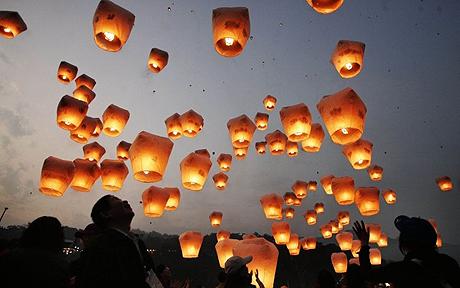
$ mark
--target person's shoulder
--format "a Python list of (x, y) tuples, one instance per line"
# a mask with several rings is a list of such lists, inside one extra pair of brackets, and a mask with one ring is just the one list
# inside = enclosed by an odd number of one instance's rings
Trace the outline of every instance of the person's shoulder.
[(444, 266), (452, 266), (459, 267), (459, 265), (457, 261), (455, 259), (448, 255), (447, 254), (439, 253), (437, 257), (437, 262)]

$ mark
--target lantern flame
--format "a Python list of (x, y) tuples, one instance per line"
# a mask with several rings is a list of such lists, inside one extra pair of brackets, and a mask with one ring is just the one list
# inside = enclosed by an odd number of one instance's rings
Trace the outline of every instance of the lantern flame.
[(10, 33), (11, 31), (11, 29), (7, 27), (6, 27), (3, 29), (5, 33)]
[(350, 63), (346, 63), (345, 66), (345, 67), (347, 70), (351, 70), (353, 67), (354, 66)]
[(112, 41), (115, 39), (115, 35), (113, 33), (107, 32), (102, 33), (104, 34), (104, 37), (106, 40), (111, 42)]
[(346, 135), (349, 134), (348, 130), (346, 128), (342, 128), (341, 130), (342, 134)]
[(225, 45), (228, 46), (232, 46), (234, 42), (234, 39), (229, 37), (227, 37), (223, 40), (225, 40)]

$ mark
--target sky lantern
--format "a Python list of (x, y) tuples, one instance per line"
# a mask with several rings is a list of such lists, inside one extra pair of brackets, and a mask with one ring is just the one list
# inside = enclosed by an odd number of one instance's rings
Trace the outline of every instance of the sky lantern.
[(385, 189), (382, 194), (384, 199), (387, 204), (391, 205), (396, 203), (397, 197), (396, 192), (394, 190), (390, 189)]
[(370, 249), (369, 250), (369, 256), (371, 265), (380, 265), (381, 263), (381, 253), (379, 249), (377, 248), (372, 248)]
[(283, 198), (277, 194), (273, 193), (272, 194), (268, 194), (261, 197), (260, 202), (264, 211), (266, 219), (282, 219), (282, 210)]
[(244, 114), (242, 115), (231, 119), (227, 122), (227, 126), (232, 143), (232, 146), (238, 148), (244, 148), (249, 147), (251, 141), (254, 133), (256, 129), (256, 126), (249, 117)]
[(228, 177), (225, 173), (221, 172), (219, 172), (213, 176), (213, 180), (215, 184), (216, 188), (216, 189), (220, 190), (224, 190), (227, 184), (228, 178)]
[(144, 210), (144, 215), (148, 217), (157, 218), (162, 216), (164, 212), (165, 208), (170, 196), (168, 190), (155, 186), (151, 186), (145, 190), (142, 195), (142, 202)]
[(273, 222), (272, 225), (272, 234), (274, 238), (276, 244), (281, 245), (287, 244), (289, 241), (291, 233), (291, 231), (289, 223), (285, 222)]
[(298, 180), (291, 186), (292, 191), (295, 193), (296, 197), (302, 199), (306, 197), (308, 192), (308, 186), (307, 182)]
[(358, 75), (361, 71), (363, 64), (365, 45), (364, 43), (356, 41), (344, 40), (340, 40), (332, 54), (331, 58), (331, 62), (334, 66), (337, 71), (342, 78), (352, 78)]
[(203, 188), (207, 178), (210, 169), (212, 165), (210, 158), (204, 155), (199, 154), (194, 151), (187, 156), (180, 162), (180, 167), (182, 182), (184, 188), (194, 191), (199, 191)]
[(107, 107), (102, 116), (103, 126), (103, 131), (106, 135), (111, 137), (115, 137), (121, 134), (130, 116), (129, 111), (115, 105), (111, 103), (111, 105)]
[(355, 142), (360, 139), (364, 131), (365, 123), (365, 118), (367, 110), (364, 103), (352, 88), (346, 88), (334, 94), (325, 96), (324, 96), (317, 105), (317, 108), (323, 120), (332, 141), (337, 144), (343, 145)]
[(269, 115), (265, 113), (262, 113), (258, 112), (255, 117), (254, 121), (257, 128), (257, 129), (262, 131), (267, 129), (268, 127)]
[(353, 235), (351, 232), (341, 232), (336, 235), (336, 240), (339, 246), (342, 251), (346, 251), (351, 250), (352, 245)]
[(187, 232), (183, 232), (179, 237), (179, 241), (181, 248), (183, 258), (197, 258), (202, 244), (203, 238), (202, 234), (200, 232), (188, 231)]
[(75, 159), (73, 162), (75, 167), (73, 180), (70, 185), (72, 189), (77, 191), (84, 192), (89, 192), (97, 179), (99, 178), (100, 174), (100, 170), (97, 164), (97, 162), (84, 159)]
[(307, 106), (303, 102), (295, 105), (283, 107), (279, 112), (281, 121), (286, 135), (289, 141), (295, 142), (299, 142), (304, 140), (308, 138), (310, 133), (312, 121), (310, 112)]
[(320, 182), (326, 194), (328, 194), (332, 195), (333, 194), (332, 189), (332, 179), (336, 176), (332, 175), (328, 175), (323, 177), (320, 179)]
[(337, 219), (341, 225), (345, 226), (349, 224), (350, 222), (350, 213), (347, 211), (339, 211), (338, 214)]
[(255, 148), (258, 154), (262, 155), (266, 153), (266, 148), (267, 142), (263, 141), (259, 142), (256, 142), (255, 144)]
[(324, 213), (325, 209), (324, 203), (318, 202), (320, 203), (315, 203), (314, 208), (314, 209), (317, 213), (318, 214)]
[(345, 0), (306, 0), (307, 3), (317, 12), (321, 14), (329, 14), (334, 12), (339, 9), (342, 5), (344, 1)]
[(106, 151), (104, 147), (99, 144), (98, 142), (93, 142), (83, 146), (84, 159), (89, 159), (87, 160), (99, 162), (103, 155), (104, 155)]
[(86, 144), (88, 141), (92, 136), (92, 132), (96, 129), (98, 122), (99, 119), (86, 116), (77, 128), (71, 131), (70, 132), (70, 138), (77, 143)]
[(135, 16), (129, 11), (121, 7), (110, 1), (102, 0), (99, 3), (94, 14), (93, 21), (93, 26), (94, 40), (97, 46), (105, 51), (116, 52), (122, 48), (128, 39), (135, 21)]
[(242, 237), (243, 240), (254, 239), (259, 238), (253, 234), (248, 233), (250, 234), (244, 234)]
[(344, 176), (346, 177), (336, 177), (332, 179), (331, 188), (336, 201), (340, 205), (348, 205), (352, 204), (355, 200), (355, 190), (354, 181), (352, 177)]
[(220, 212), (213, 211), (209, 216), (210, 223), (212, 227), (218, 227), (220, 226), (222, 222), (223, 214)]
[(368, 223), (366, 224), (366, 228), (369, 232), (369, 243), (378, 243), (378, 240), (379, 242), (382, 231), (381, 226), (380, 224)]
[(436, 220), (432, 218), (431, 218), (427, 220), (429, 221), (428, 222), (430, 223), (437, 233), (438, 233), (438, 228)]
[(324, 239), (327, 239), (332, 237), (332, 226), (330, 224), (326, 224), (322, 226), (321, 225), (320, 231)]
[(222, 171), (226, 172), (230, 171), (232, 162), (232, 155), (230, 154), (221, 153), (218, 157), (217, 160), (219, 167)]
[[(275, 245), (263, 238), (256, 238), (254, 239), (247, 239), (238, 242), (235, 246), (233, 250), (233, 254), (237, 256), (243, 257), (252, 256), (253, 260), (247, 264), (248, 271), (254, 271), (258, 270), (260, 279), (264, 286), (268, 288), (273, 288), (278, 256), (279, 252)], [(255, 273), (253, 273), (253, 278), (252, 284), (256, 286)]]
[(85, 74), (81, 74), (80, 76), (75, 79), (76, 86), (77, 88), (83, 86), (84, 86), (90, 89), (91, 90), (93, 90), (95, 85), (96, 85), (96, 81), (91, 77)]
[(233, 249), (235, 245), (240, 241), (236, 239), (223, 239), (225, 240), (218, 241), (215, 246), (216, 253), (218, 257), (219, 264), (221, 268), (225, 268), (225, 263), (230, 257), (234, 256), (233, 253)]
[(380, 210), (379, 199), (379, 192), (378, 188), (374, 187), (361, 187), (356, 190), (355, 195), (355, 202), (362, 216), (370, 216), (378, 214)]
[(57, 78), (60, 82), (64, 84), (68, 84), (75, 79), (76, 76), (78, 72), (78, 67), (67, 62), (63, 61), (61, 61), (58, 68), (57, 73)]
[(290, 233), (290, 236), (288, 242), (286, 244), (287, 249), (290, 250), (294, 250), (299, 248), (299, 238), (298, 234), (294, 233)]
[(308, 238), (303, 238), (301, 241), (301, 245), (304, 250), (312, 250), (316, 249), (317, 239), (314, 237), (306, 237)]
[(95, 92), (83, 85), (74, 90), (73, 93), (73, 97), (86, 103), (89, 104), (93, 101), (96, 96)]
[(436, 247), (439, 248), (441, 248), (443, 243), (442, 240), (441, 234), (439, 233), (437, 233)]
[(446, 176), (441, 176), (443, 177), (436, 178), (436, 182), (440, 190), (445, 192), (453, 189), (453, 183), (450, 177)]
[(56, 120), (59, 127), (65, 130), (69, 130), (70, 131), (75, 129), (79, 126), (86, 116), (88, 108), (88, 104), (84, 102), (67, 95), (63, 96), (58, 104), (57, 111), (57, 116)]
[(162, 180), (165, 172), (174, 143), (170, 139), (149, 133), (145, 131), (141, 131), (137, 136), (131, 145), (129, 152), (129, 157), (135, 179), (141, 182), (146, 182), (153, 183)]
[(235, 156), (237, 160), (241, 160), (245, 159), (248, 151), (248, 147), (244, 148), (239, 148), (233, 147), (233, 151)]
[(166, 51), (161, 50), (157, 48), (152, 48), (148, 59), (148, 69), (154, 73), (158, 73), (164, 69), (168, 63), (169, 55)]
[(360, 266), (360, 263), (359, 258), (350, 258), (348, 262), (350, 266), (351, 265), (355, 265)]
[(92, 137), (99, 137), (99, 136), (103, 129), (103, 125), (102, 121), (98, 118), (96, 118), (96, 120), (97, 124), (95, 130), (91, 133)]
[(0, 35), (4, 37), (4, 38), (11, 39), (15, 37), (23, 32), (27, 30), (27, 26), (23, 19), (21, 17), (18, 12), (12, 11), (0, 11)]
[(46, 158), (42, 166), (40, 182), (39, 191), (46, 195), (58, 197), (62, 196), (68, 187), (74, 177), (75, 169), (74, 163), (72, 161), (64, 160), (51, 156)]
[(288, 249), (289, 254), (292, 256), (296, 256), (300, 254), (300, 252), (301, 246), (299, 241), (297, 248), (292, 249)]
[(372, 181), (381, 181), (383, 177), (383, 168), (377, 165), (372, 165), (367, 169), (369, 176)]
[(338, 273), (346, 273), (347, 269), (347, 265), (348, 261), (346, 254), (343, 252), (337, 252), (331, 254), (331, 261), (335, 272)]
[(379, 241), (377, 243), (379, 248), (380, 247), (387, 247), (388, 245), (388, 238), (387, 233), (386, 235), (383, 231), (380, 235)]
[(124, 141), (120, 141), (122, 142), (119, 142), (116, 149), (117, 149), (117, 158), (121, 160), (128, 160), (129, 158), (129, 150), (131, 146), (131, 143)]
[(323, 141), (325, 136), (324, 132), (321, 125), (317, 123), (313, 123), (312, 125), (311, 123), (311, 128), (309, 136), (301, 142), (301, 146), (304, 151), (312, 153), (319, 152)]
[(277, 98), (271, 95), (267, 95), (263, 100), (264, 108), (265, 106), (266, 110), (270, 111), (274, 110), (275, 107), (277, 102)]
[(309, 181), (308, 184), (308, 191), (316, 192), (317, 190), (317, 182), (315, 181)]
[(301, 203), (302, 199), (296, 197), (294, 200), (293, 204), (291, 205), (296, 206), (301, 206)]
[(225, 230), (220, 230), (216, 233), (216, 237), (218, 242), (223, 240), (231, 238), (230, 237), (230, 232)]
[(191, 138), (196, 136), (202, 129), (204, 124), (204, 120), (202, 116), (195, 112), (194, 110), (190, 109), (190, 110), (182, 114), (179, 118), (180, 123), (182, 128), (182, 132), (183, 136), (189, 137)]
[(348, 160), (354, 169), (358, 170), (368, 168), (371, 162), (373, 144), (369, 141), (361, 139), (353, 143), (349, 144), (343, 146), (342, 152)]
[(359, 257), (359, 254), (358, 254), (361, 248), (361, 241), (356, 239), (357, 240), (353, 240), (352, 243), (351, 252), (353, 257)]
[(331, 230), (332, 234), (336, 234), (341, 230), (339, 225), (339, 221), (335, 219), (329, 221), (329, 225), (331, 225)]
[(298, 154), (298, 146), (297, 142), (295, 142), (287, 141), (286, 148), (286, 152), (289, 157), (296, 157)]
[(182, 135), (182, 127), (180, 121), (180, 116), (178, 113), (174, 113), (174, 114), (167, 118), (165, 121), (168, 137), (174, 140), (179, 139)]
[(295, 209), (291, 207), (287, 207), (289, 208), (284, 209), (284, 211), (286, 219), (290, 219), (294, 218), (295, 213)]
[(165, 187), (164, 190), (167, 191), (169, 196), (165, 206), (164, 210), (169, 211), (174, 211), (178, 208), (180, 201), (180, 190), (176, 187)]
[(315, 225), (317, 222), (317, 214), (315, 210), (307, 210), (305, 214), (304, 213), (304, 217), (308, 225)]
[(100, 166), (102, 183), (103, 189), (108, 191), (115, 192), (121, 189), (126, 178), (129, 172), (129, 171), (123, 160), (112, 160), (106, 159), (101, 162)]
[(222, 8), (213, 9), (212, 18), (213, 41), (215, 49), (217, 53), (225, 57), (234, 57), (239, 55), (243, 50), (247, 42), (250, 35), (250, 24), (248, 8), (242, 7), (226, 7)]
[(296, 198), (295, 194), (292, 192), (286, 192), (283, 197), (284, 201), (285, 201), (285, 205), (293, 205)]

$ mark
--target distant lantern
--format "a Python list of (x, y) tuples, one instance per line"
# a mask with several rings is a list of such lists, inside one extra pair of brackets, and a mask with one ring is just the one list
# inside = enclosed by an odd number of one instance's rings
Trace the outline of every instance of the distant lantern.
[(74, 177), (75, 169), (74, 163), (71, 161), (64, 160), (51, 156), (46, 158), (42, 166), (39, 191), (46, 195), (58, 197), (62, 196), (68, 187)]
[(97, 124), (95, 129), (92, 133), (92, 137), (99, 137), (99, 136), (103, 129), (103, 125), (102, 121), (98, 118), (96, 118), (97, 120)]
[(93, 89), (96, 84), (96, 81), (92, 78), (89, 76), (85, 74), (83, 74), (81, 75), (75, 79), (76, 85), (77, 88), (83, 86), (84, 86), (90, 89), (90, 90), (94, 90)]
[(282, 219), (282, 209), (283, 199), (278, 194), (272, 193), (273, 194), (268, 194), (261, 197), (260, 202), (264, 211), (265, 215), (267, 219)]
[(92, 91), (92, 90), (85, 86), (80, 86), (73, 91), (73, 97), (86, 103), (89, 104), (93, 101), (96, 96), (95, 92)]
[(154, 73), (158, 73), (164, 69), (168, 63), (169, 55), (166, 51), (161, 50), (157, 48), (152, 48), (149, 55), (148, 62), (148, 69)]
[(289, 254), (292, 256), (296, 256), (300, 254), (300, 250), (301, 248), (300, 243), (299, 241), (297, 248), (292, 249), (288, 249)]
[(84, 192), (89, 192), (97, 179), (99, 178), (100, 174), (100, 169), (97, 164), (97, 162), (84, 159), (75, 159), (73, 162), (75, 167), (75, 171), (73, 179), (70, 185), (72, 189), (77, 191)]
[(296, 157), (298, 154), (298, 146), (297, 142), (295, 142), (287, 141), (286, 148), (286, 152), (289, 157)]
[(385, 189), (382, 194), (384, 199), (387, 204), (391, 205), (396, 203), (397, 197), (396, 192), (394, 190), (390, 189)]
[(121, 189), (126, 178), (129, 172), (128, 168), (122, 160), (110, 160), (106, 159), (101, 162), (100, 166), (101, 172), (102, 185), (104, 190), (115, 192)]
[(441, 248), (443, 243), (442, 240), (441, 234), (439, 233), (437, 233), (436, 247), (439, 248)]
[(381, 181), (383, 176), (383, 168), (377, 165), (372, 165), (367, 169), (369, 176), (372, 181)]
[(307, 182), (297, 180), (291, 187), (292, 191), (295, 193), (296, 197), (302, 199), (306, 197), (308, 192), (308, 186)]
[(286, 244), (287, 249), (289, 250), (293, 250), (299, 248), (299, 238), (298, 234), (294, 233), (290, 233), (289, 241)]
[(183, 136), (190, 137), (194, 137), (202, 130), (204, 123), (204, 118), (192, 109), (182, 114), (179, 118), (180, 123), (182, 128), (182, 132)]
[(145, 216), (154, 218), (161, 217), (163, 214), (167, 203), (169, 199), (169, 194), (168, 190), (155, 186), (151, 186), (144, 191), (142, 195), (142, 202), (144, 209), (144, 214)]
[(310, 225), (315, 225), (317, 222), (317, 214), (315, 210), (307, 210), (304, 216), (305, 219), (307, 224)]
[(223, 8), (218, 8), (213, 10), (212, 17), (212, 26), (214, 47), (217, 53), (225, 57), (234, 57), (239, 55), (243, 50), (247, 42), (250, 35), (250, 27), (249, 12), (247, 8), (243, 7), (225, 7)]
[(219, 172), (213, 176), (213, 180), (217, 189), (220, 190), (224, 190), (227, 184), (228, 178), (228, 177), (225, 173), (221, 172)]
[(346, 254), (343, 252), (337, 252), (331, 254), (331, 261), (335, 272), (338, 273), (346, 273), (347, 271), (347, 266), (348, 260)]
[(23, 19), (21, 17), (18, 12), (12, 11), (0, 11), (0, 35), (4, 37), (4, 38), (11, 39), (15, 37), (26, 30), (27, 30), (27, 26)]
[(227, 126), (233, 147), (240, 148), (244, 148), (249, 147), (251, 141), (254, 133), (256, 129), (255, 125), (249, 117), (244, 114), (242, 115), (231, 119), (227, 122)]
[(286, 219), (290, 219), (294, 218), (295, 210), (294, 208), (289, 207), (284, 210)]
[[(78, 71), (78, 67), (67, 62), (63, 61), (61, 61), (57, 71), (57, 79), (62, 83), (67, 84), (74, 80), (76, 76)], [(80, 99), (78, 100), (83, 100), (81, 99)]]
[(380, 235), (380, 237), (377, 243), (378, 245), (378, 247), (387, 247), (388, 245), (388, 237), (383, 231)]
[(381, 253), (379, 249), (377, 248), (372, 248), (370, 249), (369, 250), (369, 257), (371, 265), (380, 265), (381, 263)]
[(359, 240), (353, 240), (352, 243), (351, 252), (353, 257), (359, 257), (359, 254), (358, 254), (361, 248), (361, 241)]
[(182, 135), (182, 129), (180, 121), (180, 116), (177, 112), (166, 119), (165, 121), (168, 137), (174, 140), (179, 139)]
[(208, 174), (210, 169), (212, 165), (211, 161), (208, 157), (193, 152), (186, 156), (180, 163), (180, 167), (182, 182), (184, 188), (194, 191), (198, 191), (202, 190), (207, 179)]
[(293, 204), (291, 205), (296, 206), (301, 206), (301, 203), (302, 199), (296, 197), (294, 200)]
[(309, 181), (308, 184), (308, 190), (314, 192), (318, 191), (317, 190), (317, 182), (315, 181)]
[(117, 149), (117, 158), (121, 160), (128, 160), (129, 158), (129, 150), (131, 146), (131, 143), (124, 141), (120, 141), (122, 142), (119, 142), (116, 149)]
[(276, 244), (281, 245), (283, 245), (289, 243), (291, 232), (291, 231), (289, 223), (285, 222), (273, 222), (272, 225), (272, 234), (274, 238)]
[(340, 226), (340, 222), (339, 224), (338, 220), (331, 220), (330, 222), (329, 220), (329, 225), (331, 225), (331, 230), (332, 234), (336, 234), (341, 230)]
[(364, 131), (365, 123), (365, 118), (367, 110), (364, 103), (352, 88), (346, 88), (332, 95), (324, 96), (317, 105), (317, 108), (324, 122), (332, 141), (337, 144), (343, 145), (353, 143), (360, 139)]
[(102, 0), (96, 9), (93, 19), (93, 26), (94, 40), (97, 46), (102, 49), (111, 52), (118, 52), (124, 45), (128, 39), (135, 21), (135, 16), (129, 11), (117, 5), (110, 1)]
[(205, 156), (210, 159), (211, 157), (211, 155), (207, 149), (198, 149), (194, 151), (195, 153), (200, 155)]
[(379, 199), (379, 192), (378, 188), (374, 187), (361, 187), (356, 190), (355, 197), (355, 202), (362, 216), (370, 216), (378, 214), (380, 210)]
[(152, 134), (142, 130), (137, 136), (131, 145), (129, 152), (129, 157), (135, 179), (142, 182), (156, 182), (162, 180), (169, 160), (170, 155), (174, 145), (170, 139)]
[(315, 203), (314, 208), (314, 209), (317, 213), (318, 214), (324, 213), (325, 209), (324, 207), (324, 203)]
[(352, 246), (353, 234), (350, 232), (341, 232), (336, 235), (336, 240), (339, 246), (342, 251), (346, 251), (351, 250)]
[(189, 231), (182, 233), (179, 237), (179, 241), (182, 253), (183, 258), (197, 258), (202, 244), (203, 238), (202, 234), (200, 232)]
[(360, 170), (369, 167), (372, 158), (372, 154), (373, 144), (369, 141), (361, 139), (353, 143), (349, 144), (343, 146), (342, 152), (348, 160), (354, 169)]
[(223, 214), (220, 212), (213, 211), (209, 216), (210, 223), (212, 227), (218, 227), (220, 226), (222, 222)]
[(115, 105), (111, 104), (111, 105), (107, 107), (102, 116), (104, 129), (103, 130), (104, 134), (111, 137), (115, 137), (121, 134), (130, 116), (129, 111)]
[(218, 257), (219, 264), (221, 268), (225, 268), (225, 263), (230, 257), (234, 256), (233, 253), (233, 249), (235, 245), (239, 242), (239, 240), (233, 239), (226, 239), (224, 240), (218, 241), (215, 246), (216, 253)]
[[(242, 257), (252, 256), (253, 260), (247, 264), (248, 271), (254, 271), (258, 270), (258, 274), (261, 281), (267, 287), (273, 287), (279, 252), (275, 245), (263, 238), (254, 238), (256, 239), (251, 239), (239, 241), (235, 246), (233, 250), (234, 255)], [(252, 284), (256, 285), (255, 273), (252, 274)]]
[(60, 128), (71, 131), (77, 128), (85, 118), (88, 110), (88, 105), (84, 102), (67, 95), (64, 95), (61, 99), (58, 105), (57, 110), (57, 116), (56, 120)]
[(302, 141), (308, 138), (310, 133), (311, 129), (312, 120), (310, 112), (307, 106), (303, 102), (295, 105), (283, 107), (279, 112), (282, 124), (286, 135), (289, 141), (298, 142)]
[(369, 243), (378, 243), (378, 240), (379, 242), (382, 231), (382, 229), (380, 224), (369, 223), (367, 224), (366, 225), (366, 229), (368, 230), (369, 234)]
[(105, 153), (106, 151), (104, 147), (102, 146), (97, 142), (93, 142), (83, 146), (84, 159), (88, 159), (87, 160), (99, 162), (102, 157)]
[(324, 132), (321, 125), (317, 123), (311, 124), (311, 128), (309, 137), (301, 142), (301, 146), (304, 151), (313, 153), (315, 152), (319, 152), (323, 141), (325, 136)]
[(361, 72), (363, 64), (364, 56), (365, 44), (361, 42), (346, 40), (340, 40), (332, 54), (331, 58), (331, 62), (334, 66), (337, 71), (342, 78), (352, 78), (356, 76)]
[(293, 205), (296, 198), (296, 195), (292, 192), (286, 192), (283, 197), (285, 204), (286, 205)]
[(350, 266), (351, 265), (356, 265), (360, 266), (360, 263), (359, 258), (350, 258), (348, 262)]
[(326, 224), (322, 226), (321, 225), (320, 231), (324, 239), (327, 239), (332, 237), (332, 226), (330, 224)]
[(77, 143), (86, 144), (91, 137), (92, 137), (92, 133), (96, 128), (98, 124), (99, 119), (86, 116), (84, 119), (77, 128), (71, 131), (70, 132), (70, 138)]
[(166, 190), (169, 194), (169, 197), (165, 206), (165, 210), (168, 211), (173, 211), (177, 209), (179, 205), (180, 201), (180, 191), (178, 188), (174, 187), (166, 187), (162, 189)]
[(258, 154), (262, 154), (261, 155), (266, 153), (266, 148), (267, 142), (263, 141), (261, 142), (256, 142), (255, 144), (255, 148)]
[(316, 249), (317, 239), (314, 237), (306, 237), (308, 238), (303, 238), (301, 241), (301, 245), (304, 250), (312, 250)]
[(350, 213), (347, 211), (339, 211), (338, 214), (337, 219), (341, 225), (345, 226), (349, 224), (350, 222)]
[(220, 230), (216, 233), (216, 237), (218, 242), (223, 240), (231, 238), (230, 237), (230, 232), (225, 230)]
[(344, 176), (346, 177), (336, 177), (332, 179), (331, 188), (336, 201), (340, 205), (348, 205), (352, 204), (355, 200), (355, 190), (354, 181), (352, 177)]
[(436, 182), (440, 190), (446, 192), (444, 191), (449, 191), (453, 189), (453, 183), (450, 177), (446, 176), (441, 176), (443, 177), (436, 178)]
[(320, 179), (320, 182), (326, 194), (328, 194), (332, 195), (333, 194), (332, 189), (332, 179), (336, 176), (332, 175), (328, 175), (323, 177)]
[(307, 3), (317, 12), (321, 14), (329, 14), (334, 12), (339, 9), (342, 5), (344, 1), (345, 0), (306, 0)]
[(264, 107), (267, 109), (265, 110), (272, 111), (275, 107), (277, 102), (277, 98), (271, 95), (267, 95), (264, 99), (263, 101)]
[(223, 153), (222, 153), (218, 156), (217, 161), (219, 167), (222, 171), (226, 172), (230, 171), (232, 162), (232, 155)]
[(257, 129), (262, 131), (267, 129), (268, 127), (268, 125), (269, 115), (265, 113), (260, 113), (260, 112), (256, 114), (254, 121), (257, 128)]
[(239, 148), (233, 147), (233, 151), (235, 156), (237, 160), (241, 160), (245, 159), (248, 151), (248, 147), (244, 148)]

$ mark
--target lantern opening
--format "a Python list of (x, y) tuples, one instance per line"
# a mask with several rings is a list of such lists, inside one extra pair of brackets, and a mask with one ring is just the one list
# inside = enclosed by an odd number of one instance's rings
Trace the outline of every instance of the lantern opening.
[(234, 39), (229, 37), (227, 37), (223, 40), (225, 40), (225, 45), (228, 46), (232, 46), (234, 43)]
[(115, 35), (113, 33), (107, 32), (103, 32), (104, 36), (104, 38), (108, 41), (113, 41), (115, 39)]

